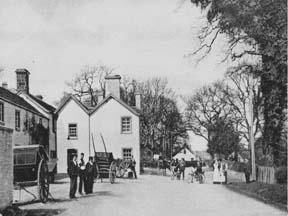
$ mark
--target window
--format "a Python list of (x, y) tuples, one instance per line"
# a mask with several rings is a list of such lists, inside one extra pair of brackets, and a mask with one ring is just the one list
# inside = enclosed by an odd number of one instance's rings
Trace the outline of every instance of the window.
[(124, 160), (130, 160), (132, 157), (132, 148), (123, 148), (122, 151), (122, 156)]
[(32, 151), (30, 153), (30, 151), (28, 152), (20, 152), (14, 153), (14, 164), (17, 165), (23, 165), (36, 164), (36, 154), (37, 156), (36, 152)]
[(42, 125), (42, 118), (39, 118), (39, 124)]
[(50, 153), (50, 157), (54, 159), (55, 158), (57, 158), (56, 151), (55, 150), (51, 150)]
[(68, 134), (68, 139), (77, 139), (77, 124), (69, 124), (69, 126), (68, 131), (69, 129)]
[(4, 103), (0, 102), (0, 122), (4, 123)]
[(122, 117), (121, 120), (121, 132), (124, 133), (130, 133), (132, 132), (131, 117)]
[(20, 131), (20, 121), (21, 123), (20, 115), (20, 111), (19, 110), (15, 110), (15, 129), (16, 131)]

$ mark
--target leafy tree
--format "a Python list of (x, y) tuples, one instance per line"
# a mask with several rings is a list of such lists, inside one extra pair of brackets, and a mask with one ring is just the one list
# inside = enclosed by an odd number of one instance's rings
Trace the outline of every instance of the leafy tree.
[[(264, 122), (263, 144), (268, 148), (274, 159), (279, 157), (282, 135), (286, 120), (287, 98), (287, 0), (234, 0), (228, 1), (222, 0), (191, 0), (192, 3), (200, 6), (203, 10), (207, 11), (207, 25), (203, 28), (199, 37), (201, 43), (200, 48), (193, 53), (195, 54), (203, 51), (205, 56), (209, 53), (213, 45), (220, 34), (228, 35), (229, 41), (226, 58), (237, 59), (241, 59), (252, 56), (257, 58), (262, 66), (262, 72), (259, 76), (261, 80), (261, 90), (263, 95), (264, 107), (263, 111), (265, 124)], [(278, 165), (276, 159), (274, 165)]]
[(136, 83), (137, 89), (141, 95), (142, 99), (141, 113), (141, 147), (148, 147), (152, 149), (154, 153), (160, 153), (160, 151), (163, 155), (170, 156), (171, 154), (171, 150), (175, 147), (171, 146), (177, 144), (177, 140), (181, 137), (184, 138), (187, 136), (185, 126), (183, 122), (182, 117), (178, 109), (175, 96), (173, 90), (168, 87), (167, 79), (157, 78), (153, 78), (146, 81)]
[(230, 91), (226, 89), (229, 87), (222, 81), (218, 81), (209, 85), (204, 86), (196, 91), (195, 94), (186, 100), (186, 105), (185, 116), (188, 123), (189, 127), (195, 135), (201, 136), (203, 138), (209, 143), (211, 142), (211, 134), (210, 132), (211, 126), (215, 120), (221, 117), (223, 119), (234, 116), (234, 109), (230, 106), (227, 94), (225, 92)]
[(212, 157), (216, 154), (220, 155), (224, 155), (225, 158), (228, 159), (228, 157), (232, 152), (237, 160), (237, 156), (240, 149), (240, 139), (239, 134), (235, 129), (232, 121), (228, 118), (224, 118), (220, 117), (220, 118), (215, 119), (209, 127), (211, 135), (211, 140), (208, 144), (208, 148), (207, 152), (211, 154)]

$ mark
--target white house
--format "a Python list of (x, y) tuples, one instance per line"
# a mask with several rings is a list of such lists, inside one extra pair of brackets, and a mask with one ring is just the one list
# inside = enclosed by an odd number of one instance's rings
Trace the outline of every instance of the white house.
[(67, 168), (67, 162), (73, 153), (78, 153), (78, 155), (83, 152), (87, 161), (88, 156), (94, 156), (94, 148), (96, 152), (104, 152), (105, 150), (101, 136), (103, 137), (107, 151), (113, 153), (114, 158), (130, 159), (133, 155), (136, 161), (136, 170), (139, 175), (140, 171), (140, 138), (139, 119), (140, 99), (140, 95), (136, 95), (136, 107), (132, 107), (128, 105), (120, 99), (120, 81), (121, 77), (117, 75), (106, 77), (106, 87), (105, 91), (107, 96), (104, 99), (102, 95), (98, 96), (98, 104), (94, 109), (90, 110), (87, 108), (73, 96), (69, 97), (60, 105), (56, 111), (58, 115), (57, 126), (57, 136), (58, 168), (58, 172), (66, 172)]
[(186, 147), (188, 146), (184, 146), (182, 149), (173, 156), (173, 159), (176, 159), (181, 160), (183, 157), (185, 161), (191, 161), (191, 159), (196, 160), (197, 160), (197, 156), (188, 148)]

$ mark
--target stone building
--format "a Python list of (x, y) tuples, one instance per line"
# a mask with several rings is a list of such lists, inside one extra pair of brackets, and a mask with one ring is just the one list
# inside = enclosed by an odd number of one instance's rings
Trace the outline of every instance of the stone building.
[[(0, 89), (0, 126), (4, 126), (13, 129), (13, 145), (19, 145), (44, 144), (46, 149), (52, 157), (56, 157), (56, 119), (54, 114), (55, 108), (42, 100), (40, 96), (35, 96), (30, 93), (29, 78), (30, 72), (25, 69), (16, 69), (16, 85), (17, 87), (16, 91), (9, 89), (7, 83), (3, 83)], [(40, 138), (33, 135), (31, 129), (41, 125), (42, 131), (43, 136)]]

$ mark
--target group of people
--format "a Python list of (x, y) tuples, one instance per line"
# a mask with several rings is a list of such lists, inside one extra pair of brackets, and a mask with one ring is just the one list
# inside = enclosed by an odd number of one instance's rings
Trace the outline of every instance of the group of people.
[(227, 184), (227, 177), (228, 165), (226, 161), (221, 159), (215, 159), (213, 162), (212, 166), (213, 168), (213, 183), (216, 184)]
[(172, 159), (171, 163), (171, 167), (172, 175), (175, 175), (179, 181), (181, 179), (181, 175), (183, 180), (185, 179), (185, 173), (186, 163), (183, 157), (180, 161), (177, 158), (176, 160)]
[(83, 195), (83, 191), (87, 194), (93, 193), (93, 189), (94, 179), (95, 178), (97, 173), (95, 163), (94, 165), (93, 157), (89, 157), (89, 161), (85, 164), (84, 157), (84, 153), (81, 153), (81, 157), (79, 163), (77, 161), (77, 154), (73, 155), (73, 157), (72, 161), (68, 164), (68, 168), (67, 170), (70, 180), (70, 189), (69, 196), (71, 199), (76, 198), (75, 193), (76, 195), (77, 187), (77, 180), (79, 176), (79, 184), (78, 191), (80, 195)]
[[(180, 161), (177, 159), (172, 159), (171, 164), (172, 177), (176, 176), (178, 180), (183, 180), (185, 179), (185, 175), (186, 163), (184, 158), (183, 157)], [(191, 172), (188, 174), (191, 175), (191, 182), (193, 182), (193, 178), (196, 177), (197, 177), (201, 174), (203, 174), (202, 165), (201, 161), (197, 161), (195, 164), (193, 160), (191, 160)]]

